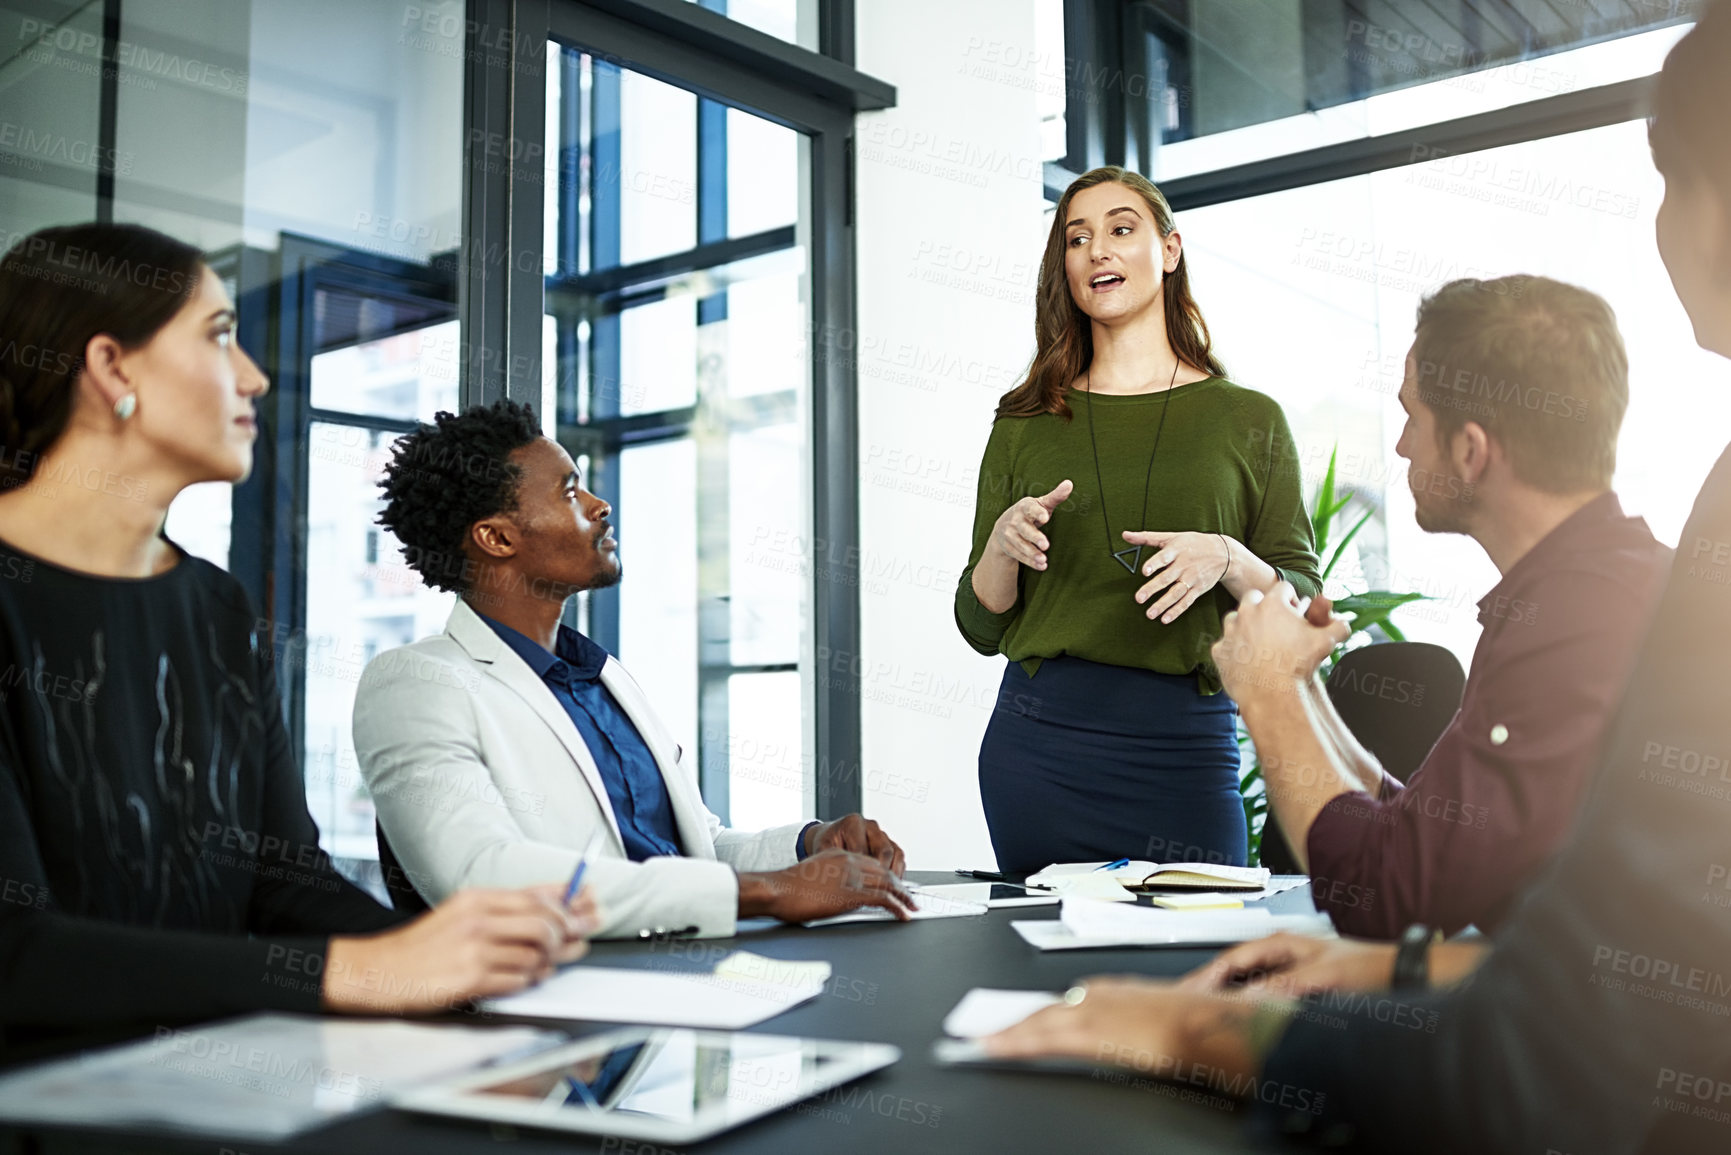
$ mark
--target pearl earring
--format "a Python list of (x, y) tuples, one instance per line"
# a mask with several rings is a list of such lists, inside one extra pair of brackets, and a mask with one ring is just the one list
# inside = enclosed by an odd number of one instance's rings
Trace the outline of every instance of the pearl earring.
[(124, 422), (133, 416), (137, 407), (137, 398), (135, 393), (128, 393), (116, 401), (113, 408), (117, 418)]

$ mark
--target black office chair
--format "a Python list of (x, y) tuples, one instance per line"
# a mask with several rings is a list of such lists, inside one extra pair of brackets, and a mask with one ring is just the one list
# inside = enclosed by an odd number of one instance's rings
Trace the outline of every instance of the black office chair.
[(385, 887), (395, 910), (411, 914), (423, 913), (430, 909), (429, 905), (416, 890), (391, 847), (380, 824), (375, 820), (375, 830), (381, 870)]
[[(1432, 643), (1388, 642), (1364, 646), (1348, 652), (1331, 670), (1326, 685), (1328, 697), (1351, 733), (1380, 761), (1386, 771), (1402, 783), (1420, 765), (1459, 708), (1465, 681), (1464, 669), (1451, 651)], [(1275, 873), (1300, 873), (1296, 860), (1271, 810), (1264, 827), (1261, 845), (1261, 863)]]

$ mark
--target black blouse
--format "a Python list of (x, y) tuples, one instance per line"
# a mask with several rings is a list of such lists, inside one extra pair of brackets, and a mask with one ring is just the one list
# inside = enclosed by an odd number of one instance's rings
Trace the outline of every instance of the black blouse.
[(335, 873), (319, 845), (285, 729), (270, 656), (248, 597), (232, 576), (188, 554), (164, 575), (134, 580), (90, 576), (58, 567), (0, 543), (0, 1061), (14, 1060), (65, 1032), (192, 1020), (261, 1009), (313, 1011), (319, 1007), (328, 935), (382, 930), (403, 920)]

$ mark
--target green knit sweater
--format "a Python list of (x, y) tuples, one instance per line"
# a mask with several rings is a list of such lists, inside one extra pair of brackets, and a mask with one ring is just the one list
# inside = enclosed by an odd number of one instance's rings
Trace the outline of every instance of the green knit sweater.
[[(1072, 420), (1048, 414), (995, 421), (980, 469), (972, 551), (957, 590), (955, 614), (962, 635), (981, 654), (1002, 653), (1035, 674), (1040, 659), (1062, 655), (1170, 674), (1196, 674), (1201, 692), (1218, 692), (1221, 682), (1208, 652), (1235, 601), (1218, 584), (1170, 625), (1150, 620), (1133, 595), (1146, 578), (1126, 571), (1110, 554), (1125, 547), (1122, 531), (1138, 529), (1223, 533), (1242, 542), (1305, 596), (1321, 589), (1312, 527), (1303, 503), (1297, 454), (1284, 414), (1273, 399), (1220, 378), (1210, 378), (1160, 393), (1128, 396), (1068, 394)], [(1043, 495), (1068, 478), (1075, 489), (1043, 529), (1050, 543), (1047, 571), (1019, 567), (1018, 602), (1003, 614), (990, 614), (975, 597), (971, 577), (1001, 512), (1023, 497)], [(1149, 481), (1149, 462), (1163, 405), (1169, 405)], [(1103, 503), (1090, 441), (1090, 401)], [(1147, 524), (1140, 522), (1147, 481)]]

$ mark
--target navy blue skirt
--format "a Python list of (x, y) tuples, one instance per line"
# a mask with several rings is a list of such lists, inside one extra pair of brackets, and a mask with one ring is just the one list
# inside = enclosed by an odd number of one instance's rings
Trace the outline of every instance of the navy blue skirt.
[(1235, 734), (1235, 708), (1227, 694), (1201, 695), (1193, 675), (1176, 676), (1064, 657), (1044, 660), (1032, 679), (1017, 662), (1008, 662), (1000, 694), (980, 749), (979, 780), (986, 818), (1000, 871), (1031, 872), (1056, 862), (1136, 859), (1244, 864), (1247, 851), (1246, 825), (1238, 788), (1240, 756)]

